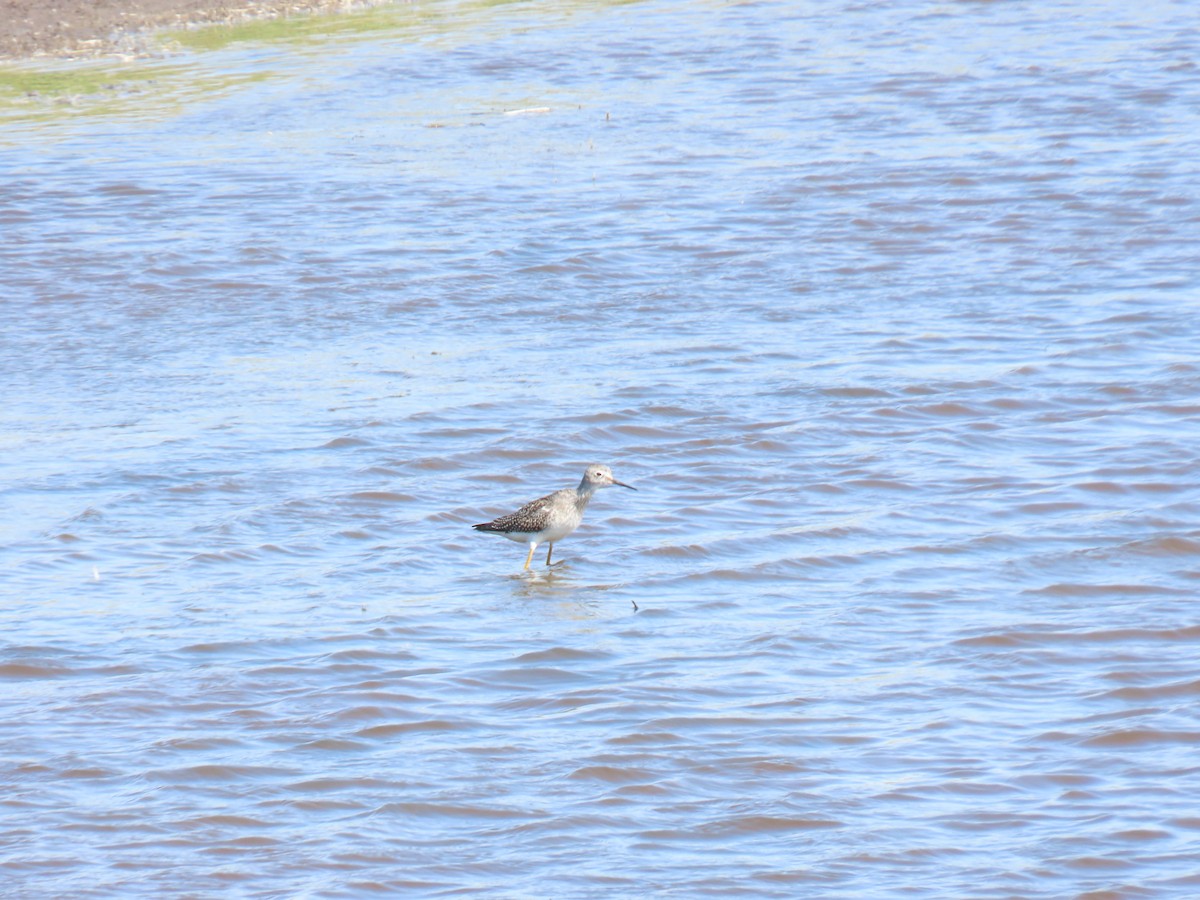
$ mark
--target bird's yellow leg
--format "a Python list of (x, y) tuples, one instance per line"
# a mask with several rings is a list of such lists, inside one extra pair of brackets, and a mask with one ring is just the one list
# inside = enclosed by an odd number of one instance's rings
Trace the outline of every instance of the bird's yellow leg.
[(528, 570), (533, 556), (533, 554), (536, 548), (536, 544), (531, 543), (529, 553), (526, 560), (524, 565), (523, 570)]
[(553, 545), (552, 543), (548, 545), (548, 551), (546, 561), (546, 565), (549, 566), (553, 549)]

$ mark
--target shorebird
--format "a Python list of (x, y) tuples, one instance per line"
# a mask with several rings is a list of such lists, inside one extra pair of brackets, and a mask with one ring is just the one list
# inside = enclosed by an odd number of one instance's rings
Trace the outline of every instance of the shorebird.
[(617, 485), (633, 490), (637, 489), (614, 479), (610, 467), (600, 464), (591, 464), (586, 469), (578, 488), (564, 488), (526, 504), (513, 513), (502, 516), (488, 523), (477, 524), (472, 527), (481, 532), (498, 534), (515, 542), (528, 544), (529, 550), (523, 569), (528, 570), (536, 548), (543, 543), (549, 543), (546, 563), (549, 567), (554, 544), (574, 531), (581, 522), (585, 508), (598, 488), (609, 485)]

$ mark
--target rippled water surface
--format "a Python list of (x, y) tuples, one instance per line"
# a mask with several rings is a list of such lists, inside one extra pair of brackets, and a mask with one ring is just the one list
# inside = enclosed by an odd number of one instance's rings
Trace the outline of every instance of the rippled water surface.
[[(0, 363), (4, 386), (0, 542), (0, 889), (4, 896), (354, 896), (1193, 897), (1200, 893), (1200, 373), (1197, 286), (1200, 31), (1188, 2), (649, 3), (432, 4), (373, 13), (372, 24), (134, 64), (153, 77), (110, 108), (65, 107), (9, 121), (0, 137)], [(581, 529), (523, 574), (524, 548), (468, 527), (577, 479), (593, 460), (640, 489), (599, 492)]]

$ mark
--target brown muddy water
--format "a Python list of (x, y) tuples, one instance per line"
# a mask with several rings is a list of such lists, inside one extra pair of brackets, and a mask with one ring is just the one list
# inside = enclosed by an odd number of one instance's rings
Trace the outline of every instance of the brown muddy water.
[[(431, 4), (358, 30), (342, 27), (132, 64), (147, 79), (104, 109), (83, 101), (9, 111), (0, 139), (3, 405), (0, 582), (0, 894), (13, 897), (247, 896), (1179, 898), (1200, 896), (1200, 321), (1197, 302), (1200, 33), (1190, 4), (1163, 2), (650, 3)], [(469, 528), (579, 477), (594, 460), (640, 491), (603, 490), (548, 569), (520, 572), (525, 549)]]

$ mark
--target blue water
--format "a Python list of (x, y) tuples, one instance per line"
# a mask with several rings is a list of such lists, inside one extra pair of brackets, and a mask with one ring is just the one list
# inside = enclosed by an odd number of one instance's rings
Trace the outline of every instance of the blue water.
[[(106, 105), (87, 97), (10, 108), (0, 140), (0, 371), (5, 389), (0, 486), (0, 891), (6, 896), (447, 896), (1194, 897), (1200, 885), (1197, 744), (1200, 372), (1196, 308), (1197, 30), (1184, 3), (672, 3), (408, 4), (335, 19), (305, 35), (133, 63), (157, 76)], [(594, 460), (640, 490), (598, 493), (580, 530), (555, 548), (556, 566), (521, 572), (525, 549), (468, 527), (577, 480)]]

